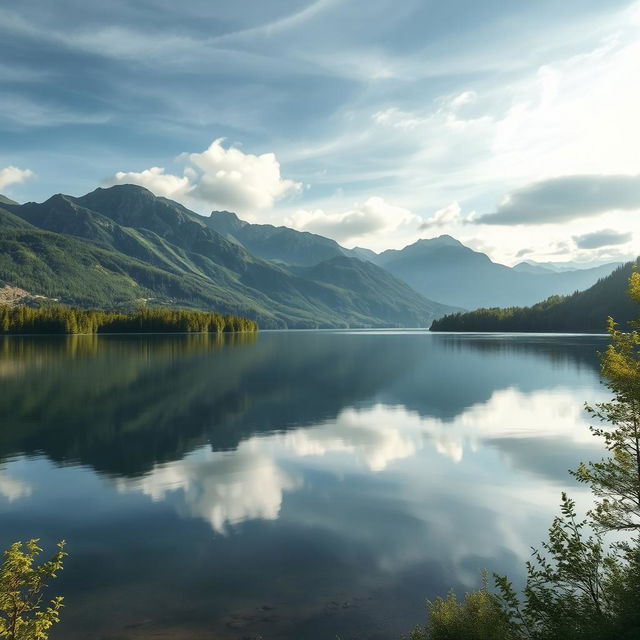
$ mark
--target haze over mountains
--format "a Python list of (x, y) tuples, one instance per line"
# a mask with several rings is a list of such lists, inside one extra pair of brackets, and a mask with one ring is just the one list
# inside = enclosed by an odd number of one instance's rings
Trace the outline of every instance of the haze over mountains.
[(255, 318), (264, 327), (302, 328), (356, 326), (429, 326), (432, 320), (460, 309), (531, 304), (554, 294), (564, 294), (588, 287), (617, 267), (613, 264), (587, 269), (560, 271), (544, 265), (527, 264), (511, 268), (496, 263), (448, 236), (419, 241), (407, 247), (378, 254), (366, 249), (345, 249), (332, 239), (292, 229), (244, 222), (231, 212), (214, 212), (208, 217), (200, 216), (174, 201), (156, 196), (141, 186), (119, 185), (76, 197), (58, 194), (41, 203), (18, 204), (6, 198), (0, 198), (0, 286), (16, 287), (33, 296), (43, 296), (70, 304), (108, 308), (128, 307), (143, 304), (206, 308)]
[(523, 263), (512, 268), (494, 262), (485, 254), (472, 250), (450, 236), (444, 235), (431, 239), (422, 239), (400, 250), (388, 250), (378, 254), (366, 249), (345, 249), (333, 240), (314, 234), (270, 225), (248, 224), (230, 212), (214, 212), (206, 220), (208, 225), (229, 238), (238, 242), (255, 255), (292, 264), (309, 265), (331, 256), (347, 255), (369, 261), (383, 268), (428, 298), (448, 305), (469, 309), (498, 306), (529, 305), (553, 295), (563, 295), (587, 288), (614, 270), (620, 263), (611, 263), (591, 268), (563, 268), (559, 265), (537, 265), (533, 263)]
[(432, 298), (451, 305), (472, 309), (483, 307), (501, 307), (532, 304), (553, 295), (564, 295), (587, 288), (616, 268), (619, 263), (612, 263), (590, 269), (581, 269), (557, 272), (552, 270), (533, 272), (509, 267), (493, 262), (486, 254), (472, 250), (448, 235), (433, 239), (419, 241), (399, 251), (393, 250), (385, 251), (377, 257), (376, 263), (407, 283), (420, 293), (429, 291)]

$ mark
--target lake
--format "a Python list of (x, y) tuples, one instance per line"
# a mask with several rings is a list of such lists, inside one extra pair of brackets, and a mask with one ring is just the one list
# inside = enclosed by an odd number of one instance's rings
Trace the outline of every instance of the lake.
[(239, 638), (398, 638), (424, 619), (425, 598), (478, 586), (482, 569), (507, 573), (518, 584), (531, 547), (543, 539), (565, 488), (583, 508), (590, 496), (566, 472), (602, 452), (589, 432), (583, 404), (608, 397), (599, 380), (596, 351), (606, 344), (605, 336), (436, 334), (420, 331), (328, 331), (324, 332), (265, 332), (255, 335), (0, 337), (0, 544), (4, 549), (12, 540), (39, 537), (50, 552), (58, 539), (67, 539), (70, 556), (50, 595), (65, 594), (66, 609), (52, 639)]

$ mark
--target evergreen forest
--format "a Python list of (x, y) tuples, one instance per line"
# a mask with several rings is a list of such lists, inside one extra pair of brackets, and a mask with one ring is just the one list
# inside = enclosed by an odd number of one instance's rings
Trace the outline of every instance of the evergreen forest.
[(85, 334), (108, 333), (189, 333), (256, 332), (258, 327), (255, 321), (233, 315), (225, 315), (213, 312), (179, 309), (147, 308), (129, 312), (115, 312), (81, 309), (58, 305), (35, 308), (24, 306), (0, 306), (0, 334)]

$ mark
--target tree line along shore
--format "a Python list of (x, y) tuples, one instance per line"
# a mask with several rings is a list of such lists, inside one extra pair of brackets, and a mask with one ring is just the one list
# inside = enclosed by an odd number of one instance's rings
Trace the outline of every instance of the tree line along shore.
[(0, 334), (87, 334), (110, 333), (210, 333), (237, 332), (256, 332), (259, 328), (255, 321), (239, 316), (203, 311), (179, 309), (145, 308), (129, 312), (90, 310), (79, 309), (60, 305), (35, 308), (23, 306), (0, 306)]

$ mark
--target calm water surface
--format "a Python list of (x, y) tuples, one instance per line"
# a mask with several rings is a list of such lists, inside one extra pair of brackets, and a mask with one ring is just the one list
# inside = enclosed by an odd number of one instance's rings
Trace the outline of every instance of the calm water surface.
[(53, 639), (230, 638), (394, 638), (424, 619), (424, 600), (451, 588), (473, 588), (483, 567), (507, 573), (518, 583), (530, 546), (543, 538), (564, 488), (585, 505), (589, 496), (572, 482), (566, 470), (601, 453), (588, 432), (583, 403), (607, 397), (598, 377), (596, 351), (604, 346), (606, 338), (591, 336), (508, 336), (431, 334), (423, 332), (294, 332), (239, 336), (145, 336), (0, 338), (0, 547), (16, 539), (40, 537), (50, 550), (57, 539), (67, 539), (70, 558), (55, 588), (66, 596), (64, 619)]

